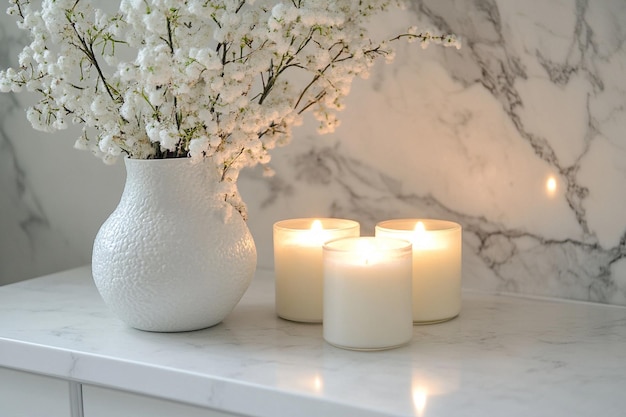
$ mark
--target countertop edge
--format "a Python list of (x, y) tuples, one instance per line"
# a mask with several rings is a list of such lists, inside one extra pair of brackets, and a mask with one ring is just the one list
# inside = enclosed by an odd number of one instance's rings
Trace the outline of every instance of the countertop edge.
[[(0, 367), (42, 375), (99, 387), (113, 389), (236, 414), (272, 417), (276, 415), (298, 415), (304, 417), (315, 417), (333, 412), (346, 417), (387, 417), (385, 413), (334, 402), (312, 396), (266, 388), (258, 385), (171, 368), (163, 367), (77, 351), (52, 347), (0, 337)], [(156, 385), (155, 381), (167, 381)], [(245, 402), (240, 398), (246, 398)]]

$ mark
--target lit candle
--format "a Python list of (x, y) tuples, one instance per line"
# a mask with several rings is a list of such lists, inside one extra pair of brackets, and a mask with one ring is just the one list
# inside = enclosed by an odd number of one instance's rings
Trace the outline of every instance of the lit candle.
[(375, 350), (391, 348), (408, 343), (412, 337), (411, 278), (412, 251), (410, 243), (404, 240), (372, 237), (356, 237), (332, 241), (324, 245), (323, 257), (324, 267), (324, 338), (328, 343), (342, 348), (362, 350)]
[(280, 221), (274, 224), (273, 231), (274, 235), (274, 255), (276, 286), (276, 309), (278, 316), (290, 320), (304, 322), (321, 323), (323, 318), (323, 287), (322, 264), (322, 246), (325, 242), (335, 239), (360, 235), (360, 223), (350, 220), (326, 218), (320, 219), (293, 219)]
[(415, 219), (400, 219), (381, 222), (376, 227), (376, 236), (405, 239), (413, 243), (413, 322), (418, 323), (431, 323), (444, 321), (455, 318), (461, 311), (462, 239), (462, 227), (457, 223), (443, 220)]

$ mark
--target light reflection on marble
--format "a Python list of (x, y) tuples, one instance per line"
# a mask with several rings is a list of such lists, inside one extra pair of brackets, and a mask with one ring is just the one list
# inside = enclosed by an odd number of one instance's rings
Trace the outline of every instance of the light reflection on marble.
[[(250, 226), (257, 243), (260, 266), (272, 267), (271, 225), (276, 220), (295, 217), (332, 216), (358, 219), (366, 233), (372, 233), (375, 222), (396, 217), (431, 217), (455, 220), (464, 226), (464, 288), (568, 298), (626, 305), (626, 141), (626, 83), (622, 74), (626, 64), (626, 11), (621, 0), (539, 1), (514, 2), (501, 0), (461, 1), (414, 0), (408, 13), (392, 13), (373, 25), (375, 32), (391, 34), (416, 22), (462, 35), (465, 44), (461, 50), (432, 48), (423, 51), (414, 44), (399, 46), (395, 64), (377, 66), (368, 80), (357, 80), (341, 116), (342, 126), (331, 136), (317, 137), (312, 121), (296, 131), (292, 145), (274, 151), (272, 165), (278, 175), (268, 180), (256, 169), (244, 173), (240, 187), (250, 209)], [(123, 181), (123, 167), (106, 168), (88, 154), (71, 150), (71, 137), (46, 137), (32, 132), (15, 97), (0, 94), (0, 136), (2, 176), (0, 282), (21, 279), (89, 261), (92, 240), (100, 224), (116, 204)], [(0, 66), (5, 67), (17, 48), (10, 18), (1, 16)], [(554, 178), (555, 190), (546, 189), (549, 178)]]
[(397, 349), (377, 352), (346, 351), (324, 343), (321, 325), (293, 323), (275, 317), (272, 271), (259, 271), (245, 297), (222, 324), (197, 332), (166, 334), (141, 332), (126, 327), (109, 313), (98, 296), (87, 267), (0, 288), (0, 366), (7, 366), (209, 407), (252, 416), (423, 416), (457, 415), (556, 416), (586, 415), (621, 416), (626, 405), (623, 389), (626, 382), (626, 308), (574, 302), (554, 302), (465, 292), (462, 316), (444, 324), (415, 327), (411, 344)]

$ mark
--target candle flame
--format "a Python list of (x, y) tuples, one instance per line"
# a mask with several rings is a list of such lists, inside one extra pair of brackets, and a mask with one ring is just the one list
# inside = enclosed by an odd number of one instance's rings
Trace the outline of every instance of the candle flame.
[(419, 248), (424, 249), (433, 247), (434, 243), (432, 240), (432, 236), (426, 231), (425, 225), (422, 221), (418, 221), (415, 226), (413, 237), (412, 241), (414, 248)]
[(315, 246), (322, 246), (328, 239), (328, 233), (324, 229), (322, 223), (318, 218), (312, 222), (310, 230), (308, 234), (308, 238), (309, 243)]
[(359, 257), (364, 265), (368, 265), (375, 255), (376, 251), (375, 247), (369, 241), (363, 240), (359, 240), (357, 243), (357, 247), (356, 249)]
[(324, 229), (320, 220), (317, 219), (312, 222), (311, 229), (313, 231), (321, 231)]

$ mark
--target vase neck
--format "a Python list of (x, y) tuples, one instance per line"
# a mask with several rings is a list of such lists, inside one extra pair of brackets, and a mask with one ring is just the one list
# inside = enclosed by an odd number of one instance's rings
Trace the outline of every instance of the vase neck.
[(188, 158), (157, 159), (151, 160), (132, 159), (126, 158), (125, 162), (127, 175), (125, 188), (152, 190), (162, 189), (173, 198), (179, 198), (197, 193), (208, 194), (214, 194), (219, 180), (218, 172), (210, 160), (204, 160), (197, 162), (193, 162)]

